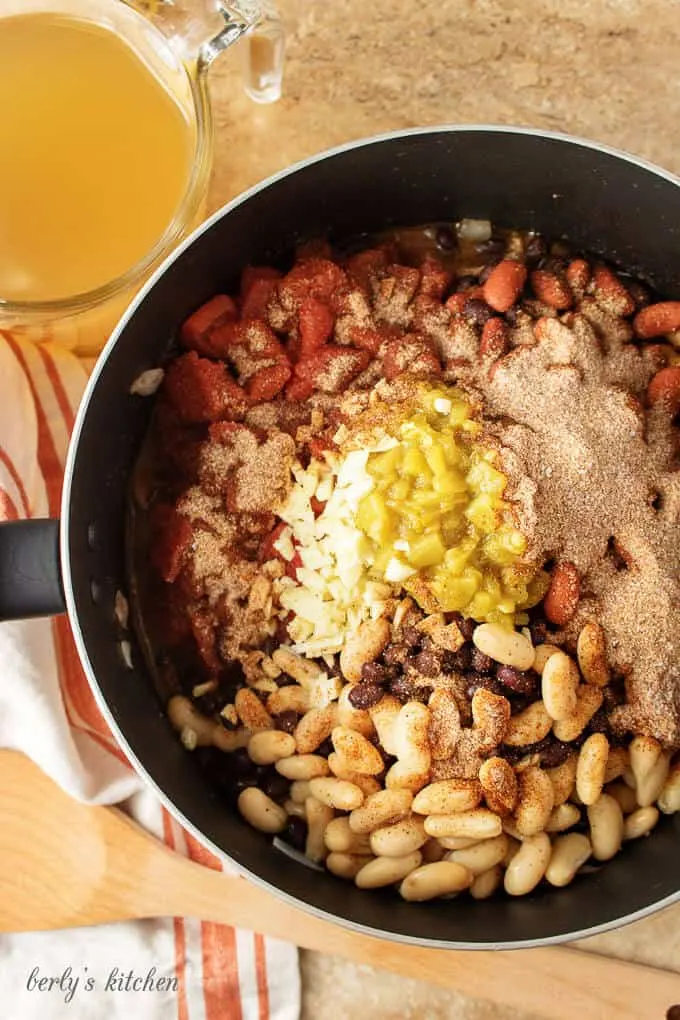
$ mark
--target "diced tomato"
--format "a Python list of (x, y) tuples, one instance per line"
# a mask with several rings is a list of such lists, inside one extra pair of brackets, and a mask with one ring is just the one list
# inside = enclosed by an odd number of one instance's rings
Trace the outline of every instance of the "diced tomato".
[(373, 281), (384, 273), (389, 263), (395, 256), (395, 250), (385, 246), (378, 248), (365, 250), (349, 257), (346, 263), (347, 271), (351, 279), (355, 281), (369, 293), (371, 292), (371, 286)]
[(326, 503), (325, 501), (320, 501), (316, 496), (312, 496), (310, 499), (311, 508), (315, 516), (316, 517), (320, 516), (324, 509), (325, 509)]
[(284, 561), (280, 552), (274, 548), (274, 544), (280, 537), (288, 525), (284, 521), (280, 521), (269, 534), (265, 536), (260, 545), (258, 556), (258, 563), (264, 563), (273, 559), (278, 559)]
[(248, 267), (244, 269), (241, 279), (241, 314), (243, 319), (265, 319), (267, 306), (270, 299), (275, 290), (277, 282), (282, 275), (278, 270), (268, 267)]
[(369, 351), (371, 354), (375, 355), (385, 341), (396, 339), (401, 334), (397, 328), (384, 324), (373, 328), (356, 326), (351, 328), (350, 333), (350, 337), (353, 345), (360, 349)]
[(229, 421), (221, 421), (210, 424), (208, 431), (209, 437), (212, 442), (220, 443), (230, 446), (236, 434), (252, 431), (248, 426), (240, 423)]
[[(224, 352), (224, 356), (234, 367), (238, 375), (240, 383), (244, 384), (263, 368), (283, 365), (291, 367), (287, 354), (278, 338), (266, 323), (258, 319), (248, 319), (240, 322), (228, 324), (215, 332), (215, 339), (219, 338)], [(264, 382), (260, 388), (264, 391), (266, 387)], [(257, 399), (270, 399), (265, 396)], [(267, 383), (271, 387), (271, 379)]]
[(330, 438), (318, 437), (313, 437), (306, 444), (309, 450), (310, 455), (318, 460), (324, 461), (324, 455), (326, 451), (333, 451), (337, 449), (336, 445)]
[(299, 311), (299, 357), (304, 359), (330, 339), (332, 335), (335, 321), (334, 316), (328, 305), (314, 297), (307, 297), (302, 301)]
[(224, 364), (200, 358), (195, 351), (190, 351), (173, 361), (167, 369), (163, 383), (165, 396), (185, 423), (196, 423), (214, 421), (221, 419), (239, 420), (243, 418), (249, 405), (248, 398), (240, 386), (230, 377)]
[(285, 569), (285, 574), (289, 577), (296, 581), (298, 580), (297, 569), (303, 566), (302, 560), (297, 548), (291, 560), (287, 561)]
[(436, 259), (432, 257), (427, 257), (420, 266), (421, 278), (419, 289), (420, 294), (436, 298), (441, 300), (451, 284), (452, 278), (452, 273), (445, 269), (443, 265)]
[(212, 613), (196, 611), (190, 614), (191, 627), (200, 657), (209, 669), (215, 671), (219, 670), (223, 665), (217, 653), (216, 646), (216, 628), (217, 622)]
[(452, 315), (462, 315), (466, 303), (469, 298), (469, 292), (459, 292), (450, 296), (445, 303), (445, 307), (450, 311)]
[(193, 532), (189, 520), (177, 512), (175, 507), (169, 504), (155, 504), (150, 511), (150, 520), (151, 540), (150, 557), (152, 563), (164, 581), (169, 584), (175, 582), (183, 567), (192, 542)]
[(278, 289), (283, 300), (299, 306), (305, 298), (312, 297), (328, 302), (337, 288), (343, 284), (346, 278), (343, 270), (333, 262), (327, 259), (317, 258), (310, 258), (297, 263), (283, 279), (279, 282)]
[(214, 349), (211, 338), (214, 330), (219, 327), (238, 318), (238, 310), (235, 302), (230, 296), (219, 294), (203, 305), (186, 320), (180, 331), (180, 339), (184, 347), (206, 356), (220, 356)]
[(282, 363), (260, 369), (252, 376), (248, 380), (246, 384), (246, 392), (254, 403), (264, 402), (272, 399), (280, 392), (291, 377), (292, 370), (289, 364)]
[(429, 342), (416, 334), (407, 334), (403, 338), (394, 341), (388, 346), (383, 359), (383, 369), (386, 380), (391, 381), (401, 374), (408, 373), (416, 376), (427, 377), (441, 374), (441, 366), (437, 356)]
[(335, 345), (326, 345), (316, 351), (313, 355), (297, 364), (294, 370), (294, 374), (286, 389), (286, 393), (289, 399), (298, 400), (306, 399), (315, 391), (334, 394), (342, 392), (357, 375), (367, 367), (371, 360), (371, 352)]

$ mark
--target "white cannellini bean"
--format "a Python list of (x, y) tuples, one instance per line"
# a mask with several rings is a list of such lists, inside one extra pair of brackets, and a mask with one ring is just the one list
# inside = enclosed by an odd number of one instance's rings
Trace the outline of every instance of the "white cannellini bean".
[(588, 859), (591, 855), (592, 851), (591, 843), (587, 837), (579, 833), (569, 833), (557, 838), (554, 843), (550, 860), (546, 870), (545, 877), (550, 884), (557, 887), (564, 887), (570, 883), (579, 869)]
[(332, 808), (320, 802), (314, 797), (309, 797), (305, 803), (307, 824), (308, 828), (305, 849), (305, 855), (311, 860), (317, 863), (322, 862), (327, 855), (327, 850), (324, 838), (325, 831), (329, 823), (333, 820), (334, 812)]
[(402, 880), (411, 872), (420, 866), (423, 857), (418, 850), (402, 857), (383, 857), (375, 858), (364, 866), (356, 875), (355, 882), (358, 888), (365, 889), (372, 889), (394, 884)]
[(340, 655), (340, 666), (343, 676), (350, 682), (360, 682), (363, 665), (376, 659), (386, 646), (390, 638), (390, 624), (383, 616), (377, 619), (366, 621), (360, 624), (356, 631), (348, 636)]
[(371, 855), (370, 842), (368, 836), (355, 833), (350, 829), (348, 817), (343, 816), (332, 819), (328, 824), (324, 832), (324, 842), (328, 850), (333, 853), (337, 852), (364, 855)]
[(321, 708), (311, 708), (298, 722), (294, 732), (294, 741), (299, 754), (313, 753), (330, 735), (336, 721), (337, 708), (334, 703)]
[(483, 808), (479, 808), (451, 815), (433, 815), (425, 817), (425, 830), (430, 836), (443, 837), (459, 836), (480, 839), (490, 838), (500, 835), (502, 831), (501, 819), (495, 813)]
[(311, 795), (310, 788), (310, 784), (309, 780), (296, 780), (291, 783), (289, 793), (290, 799), (299, 804), (304, 804), (307, 798)]
[(672, 765), (657, 802), (660, 810), (665, 814), (672, 814), (680, 810), (680, 761), (676, 761)]
[(535, 654), (531, 641), (522, 634), (516, 631), (510, 631), (498, 624), (486, 623), (476, 627), (473, 634), (473, 642), (478, 649), (496, 661), (506, 665), (512, 666), (522, 671), (530, 669), (534, 664)]
[(353, 881), (358, 873), (373, 859), (369, 856), (350, 853), (338, 852), (330, 852), (326, 859), (325, 864), (328, 870), (333, 874), (339, 877)]
[(400, 857), (422, 848), (429, 839), (424, 827), (424, 820), (415, 816), (375, 830), (370, 835), (370, 850), (376, 856)]
[(397, 752), (395, 741), (395, 732), (396, 722), (402, 707), (399, 701), (391, 695), (385, 695), (377, 705), (368, 710), (369, 715), (381, 745), (388, 754), (396, 756)]
[(333, 777), (318, 777), (310, 780), (310, 791), (312, 796), (328, 806), (338, 810), (350, 811), (360, 807), (364, 800), (364, 795), (360, 788), (350, 782)]
[(330, 770), (326, 759), (320, 756), (310, 754), (306, 755), (296, 755), (278, 760), (275, 764), (276, 770), (284, 777), (291, 780), (307, 780), (328, 775)]
[(295, 751), (295, 740), (292, 735), (278, 730), (256, 731), (250, 738), (247, 749), (249, 757), (257, 765), (270, 765), (282, 758), (290, 757)]
[(423, 902), (440, 896), (444, 896), (459, 892), (469, 887), (472, 881), (472, 876), (469, 870), (458, 864), (448, 861), (441, 861), (433, 863), (425, 864), (412, 871), (402, 882), (399, 890), (401, 895), (405, 900), (413, 902)]
[(636, 789), (639, 789), (641, 784), (657, 763), (661, 755), (662, 751), (660, 743), (652, 737), (642, 735), (634, 737), (629, 746), (630, 767), (635, 781)]
[(350, 769), (342, 757), (335, 752), (330, 753), (327, 760), (330, 770), (337, 778), (347, 780), (360, 788), (366, 797), (381, 790), (382, 786), (374, 777), (363, 775)]
[(288, 816), (284, 808), (279, 805), (270, 798), (261, 790), (256, 787), (248, 787), (240, 793), (237, 804), (238, 809), (247, 822), (255, 828), (265, 833), (274, 834), (281, 832), (287, 824)]
[(561, 650), (557, 647), (546, 642), (535, 647), (535, 656), (533, 668), (539, 675), (541, 675), (548, 660), (554, 653)]
[(413, 812), (423, 815), (440, 814), (448, 814), (473, 809), (480, 803), (482, 795), (481, 785), (477, 780), (457, 779), (450, 779), (431, 783), (419, 791), (413, 801)]
[(573, 754), (558, 766), (545, 770), (553, 785), (554, 797), (554, 804), (556, 808), (567, 801), (572, 794), (575, 786), (578, 755)]
[(249, 688), (241, 688), (236, 693), (234, 700), (235, 709), (244, 726), (252, 732), (259, 730), (271, 730), (275, 729), (273, 719), (254, 691)]
[(580, 680), (578, 668), (571, 658), (562, 651), (558, 651), (548, 658), (543, 669), (541, 686), (543, 702), (546, 710), (553, 720), (567, 719), (575, 711), (577, 700), (577, 690)]
[(660, 795), (669, 773), (670, 763), (670, 757), (668, 753), (662, 752), (655, 765), (651, 768), (642, 781), (638, 783), (636, 791), (638, 803), (642, 807), (647, 807), (654, 803)]
[(406, 790), (382, 790), (369, 796), (361, 807), (352, 811), (349, 817), (349, 825), (355, 833), (369, 833), (378, 828), (393, 824), (401, 819), (410, 815), (413, 798), (412, 794)]
[(521, 747), (538, 742), (548, 735), (553, 726), (553, 720), (546, 710), (542, 700), (538, 700), (530, 705), (525, 709), (510, 718), (504, 740), (509, 746)]
[(654, 827), (657, 823), (659, 818), (659, 812), (657, 808), (653, 806), (643, 807), (639, 808), (627, 816), (624, 823), (624, 839), (625, 841), (639, 838), (648, 834)]
[(532, 836), (544, 830), (547, 824), (554, 806), (554, 790), (549, 777), (540, 767), (532, 766), (523, 771), (519, 777), (519, 796), (518, 805), (515, 812), (515, 823), (518, 831), (522, 837)]
[(476, 876), (470, 887), (470, 895), (477, 900), (482, 900), (490, 898), (497, 890), (501, 885), (503, 878), (503, 867), (499, 864), (487, 871)]
[(602, 690), (592, 685), (583, 683), (579, 687), (577, 693), (577, 701), (575, 711), (568, 717), (555, 721), (553, 731), (557, 739), (568, 743), (578, 738), (589, 721), (602, 704), (603, 698)]
[(348, 683), (343, 686), (337, 702), (337, 723), (359, 732), (368, 739), (373, 739), (375, 735), (375, 728), (370, 715), (368, 711), (355, 708), (349, 700), (350, 693), (357, 685)]
[(613, 797), (619, 805), (625, 815), (630, 814), (638, 808), (636, 791), (622, 782), (614, 782), (606, 788), (607, 794)]
[(517, 896), (528, 894), (537, 886), (545, 874), (551, 855), (551, 841), (545, 832), (525, 838), (513, 858), (508, 865), (504, 877), (504, 888), (509, 895)]
[(607, 861), (616, 855), (620, 849), (623, 840), (624, 824), (624, 816), (620, 805), (613, 796), (603, 793), (593, 805), (588, 806), (587, 811), (590, 828), (590, 836), (594, 858), (599, 861)]
[(360, 733), (344, 726), (336, 726), (330, 734), (334, 749), (351, 769), (362, 774), (371, 775), (376, 775), (382, 772), (384, 767), (384, 761), (378, 749)]
[(490, 757), (483, 762), (479, 770), (479, 778), (487, 806), (496, 813), (502, 816), (506, 816), (512, 813), (516, 808), (518, 796), (518, 786), (517, 777), (514, 770), (507, 760), (500, 757)]
[(589, 622), (582, 628), (577, 641), (577, 656), (580, 669), (586, 682), (599, 687), (604, 687), (609, 683), (610, 673), (607, 661), (606, 645), (603, 629), (598, 623)]
[(578, 757), (576, 779), (576, 791), (581, 802), (585, 805), (592, 805), (599, 798), (603, 788), (609, 751), (609, 743), (606, 736), (601, 733), (593, 733), (585, 740)]
[(549, 833), (556, 833), (566, 831), (579, 821), (581, 816), (580, 810), (576, 805), (569, 803), (563, 803), (554, 808), (545, 827), (545, 831)]
[(509, 839), (504, 833), (496, 837), (480, 842), (469, 848), (451, 851), (447, 856), (447, 860), (460, 864), (465, 867), (475, 876), (484, 873), (503, 861), (507, 852)]

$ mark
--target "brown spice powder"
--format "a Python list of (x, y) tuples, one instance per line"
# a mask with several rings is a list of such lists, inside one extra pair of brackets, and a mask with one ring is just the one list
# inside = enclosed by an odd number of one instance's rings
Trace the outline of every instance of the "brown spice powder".
[[(538, 563), (550, 558), (573, 561), (581, 577), (582, 601), (564, 636), (572, 644), (586, 620), (598, 620), (605, 630), (609, 658), (614, 667), (626, 674), (627, 705), (615, 710), (611, 719), (618, 729), (653, 735), (669, 747), (680, 746), (680, 584), (680, 547), (677, 530), (680, 513), (680, 481), (674, 461), (674, 428), (664, 412), (644, 412), (635, 397), (640, 397), (657, 368), (652, 355), (625, 342), (629, 334), (617, 328), (598, 335), (584, 316), (574, 314), (570, 327), (554, 318), (546, 321), (543, 339), (535, 345), (514, 348), (488, 375), (474, 365), (459, 373), (484, 396), (486, 416), (500, 420), (490, 426), (502, 445), (505, 468), (514, 484), (510, 493), (522, 527), (530, 540), (529, 554)], [(629, 563), (625, 570), (611, 552), (614, 543)]]

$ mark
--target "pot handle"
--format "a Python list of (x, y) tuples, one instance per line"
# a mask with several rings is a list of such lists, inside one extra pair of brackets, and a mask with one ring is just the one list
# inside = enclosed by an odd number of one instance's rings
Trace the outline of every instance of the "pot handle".
[(5, 621), (55, 615), (65, 612), (65, 601), (61, 578), (59, 544), (59, 521), (54, 519), (31, 519), (0, 523), (0, 621)]

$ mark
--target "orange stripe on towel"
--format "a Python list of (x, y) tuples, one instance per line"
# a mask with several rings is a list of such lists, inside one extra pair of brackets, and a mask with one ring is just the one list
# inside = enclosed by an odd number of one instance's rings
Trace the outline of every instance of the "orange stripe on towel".
[[(189, 1020), (186, 979), (186, 937), (183, 918), (175, 917), (173, 921), (175, 945), (175, 972), (178, 984), (177, 999), (177, 1020)], [(172, 830), (172, 824), (169, 814), (166, 809), (162, 807), (163, 831), (164, 840), (170, 849), (176, 849)]]
[[(204, 921), (201, 925), (203, 968), (203, 992), (207, 1020), (242, 1020), (242, 1006), (239, 980), (237, 946), (234, 929), (226, 925)], [(200, 844), (188, 831), (185, 835), (190, 858), (196, 862), (217, 871), (221, 870), (221, 863), (215, 855)]]
[(7, 452), (0, 445), (0, 462), (5, 466), (17, 489), (21, 501), (23, 514), (26, 518), (30, 516), (30, 508), (25, 486), (12, 460)]

